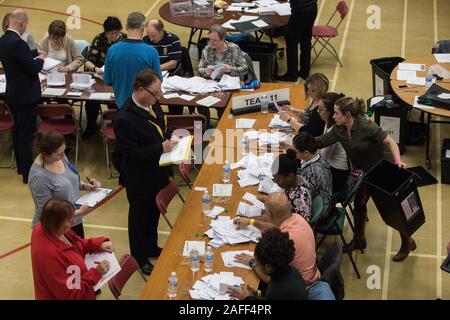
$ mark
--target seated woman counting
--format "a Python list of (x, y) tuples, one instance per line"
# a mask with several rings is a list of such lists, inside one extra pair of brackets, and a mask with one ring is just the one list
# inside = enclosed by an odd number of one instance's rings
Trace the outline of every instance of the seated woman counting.
[[(333, 193), (341, 191), (346, 185), (350, 173), (347, 155), (340, 142), (337, 142), (329, 146), (320, 150), (322, 156), (330, 166), (332, 176), (333, 188)], [(335, 124), (334, 115), (334, 103), (345, 95), (332, 92), (329, 92), (322, 96), (319, 101), (318, 110), (322, 119), (326, 124), (324, 129), (324, 133), (330, 132)]]
[(324, 129), (325, 123), (321, 118), (318, 111), (319, 100), (321, 96), (328, 92), (329, 82), (326, 76), (320, 73), (315, 73), (308, 77), (305, 82), (305, 89), (306, 97), (310, 99), (310, 103), (303, 113), (291, 106), (285, 105), (281, 106), (280, 118), (290, 124), (294, 130), (298, 132), (307, 131), (311, 133), (315, 137), (321, 135)]
[[(82, 182), (76, 169), (69, 161), (64, 153), (65, 149), (65, 143), (64, 136), (55, 132), (50, 131), (43, 133), (37, 133), (35, 140), (35, 146), (38, 154), (33, 163), (30, 170), (28, 183), (35, 206), (35, 213), (32, 222), (33, 229), (40, 219), (43, 206), (50, 198), (57, 197), (67, 200), (73, 205), (80, 197), (80, 190), (93, 191), (101, 186), (99, 182), (94, 179), (90, 179), (90, 182)], [(82, 223), (82, 217), (93, 211), (85, 203), (79, 209), (75, 210), (72, 229), (80, 237), (84, 238), (84, 231)]]
[(107, 260), (98, 261), (97, 267), (88, 270), (85, 264), (85, 254), (97, 252), (113, 252), (113, 247), (108, 238), (103, 237), (84, 239), (77, 236), (71, 229), (72, 221), (75, 211), (73, 205), (64, 199), (52, 198), (44, 205), (40, 221), (33, 230), (31, 240), (31, 255), (35, 295), (36, 300), (95, 300), (95, 294), (94, 287), (109, 270), (110, 266)]

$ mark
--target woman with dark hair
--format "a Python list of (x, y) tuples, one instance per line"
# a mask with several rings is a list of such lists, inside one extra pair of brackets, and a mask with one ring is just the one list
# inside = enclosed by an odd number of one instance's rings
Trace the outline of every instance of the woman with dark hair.
[(238, 288), (230, 287), (227, 292), (233, 297), (239, 299), (258, 299), (258, 298), (270, 300), (307, 300), (307, 298), (304, 280), (295, 268), (290, 265), (294, 258), (295, 252), (294, 241), (289, 238), (289, 234), (282, 232), (277, 228), (273, 228), (264, 232), (258, 244), (256, 245), (254, 253), (254, 260), (250, 262), (253, 266), (265, 275), (270, 276), (271, 280), (268, 285), (264, 293), (245, 284)]
[[(103, 71), (102, 67), (104, 66), (108, 50), (112, 45), (127, 38), (126, 34), (121, 32), (122, 28), (121, 21), (116, 17), (108, 16), (103, 23), (103, 32), (95, 36), (89, 48), (88, 55), (85, 64), (85, 69), (94, 72), (98, 75), (103, 75)], [(86, 113), (87, 123), (86, 128), (81, 137), (85, 139), (93, 135), (97, 130), (97, 126), (96, 121), (101, 109), (100, 102), (90, 100), (86, 102)], [(108, 104), (108, 108), (118, 108), (113, 104)]]
[(301, 132), (295, 136), (293, 140), (293, 145), (298, 159), (302, 161), (298, 169), (297, 174), (301, 175), (305, 181), (313, 200), (318, 196), (322, 197), (325, 213), (331, 200), (332, 188), (332, 175), (329, 166), (318, 151), (319, 146), (310, 132)]
[[(298, 162), (296, 159), (296, 154), (294, 150), (288, 149), (286, 154), (282, 154), (273, 162), (272, 169), (272, 174), (275, 182), (282, 188), (283, 188), (291, 204), (293, 212), (301, 215), (305, 220), (309, 222), (311, 211), (311, 196), (307, 186), (305, 186), (303, 178), (299, 175), (297, 175), (298, 166)], [(265, 200), (266, 196), (258, 197), (261, 201)]]
[[(333, 193), (341, 191), (346, 184), (349, 174), (349, 168), (347, 156), (341, 144), (338, 142), (320, 150), (322, 156), (330, 166), (333, 184)], [(324, 133), (329, 132), (335, 124), (334, 115), (334, 103), (345, 95), (331, 92), (322, 96), (319, 101), (318, 108), (320, 116), (325, 123)]]
[[(380, 161), (384, 159), (389, 160), (393, 159), (395, 164), (400, 167), (404, 167), (398, 146), (394, 139), (388, 135), (385, 131), (376, 124), (365, 117), (365, 102), (360, 99), (353, 99), (349, 97), (345, 97), (335, 101), (334, 112), (334, 118), (336, 125), (327, 133), (317, 138), (317, 142), (321, 148), (329, 146), (337, 142), (341, 143), (354, 168), (352, 172), (352, 176), (360, 177)], [(369, 188), (363, 183), (355, 195), (354, 204), (354, 223), (355, 227), (354, 236), (352, 241), (347, 248), (349, 251), (366, 248), (365, 227), (367, 212), (367, 203), (370, 197)], [(414, 240), (406, 234), (400, 234), (401, 238), (401, 247), (398, 253), (393, 257), (393, 261), (401, 261), (407, 258), (410, 252), (416, 250), (416, 244)]]
[(33, 230), (31, 240), (31, 254), (35, 294), (36, 300), (95, 300), (94, 287), (109, 270), (110, 266), (107, 260), (99, 261), (96, 267), (88, 270), (85, 264), (85, 255), (94, 252), (113, 252), (113, 247), (111, 241), (104, 237), (85, 239), (78, 237), (71, 229), (72, 221), (75, 213), (73, 205), (64, 199), (52, 198), (44, 205), (40, 221)]
[[(82, 181), (74, 165), (70, 163), (64, 153), (65, 149), (65, 143), (64, 136), (55, 132), (50, 131), (43, 133), (37, 133), (35, 140), (35, 146), (39, 154), (35, 159), (30, 169), (28, 185), (34, 201), (35, 207), (35, 212), (32, 223), (33, 229), (39, 221), (44, 204), (50, 199), (54, 197), (62, 198), (68, 201), (73, 205), (80, 197), (80, 190), (92, 191), (100, 187), (100, 182), (94, 179), (87, 183)], [(87, 205), (83, 205), (79, 209), (75, 210), (72, 229), (76, 234), (82, 238), (84, 237), (84, 231), (82, 221), (82, 217), (93, 211)]]
[(66, 26), (64, 22), (60, 20), (53, 20), (49, 26), (48, 32), (38, 44), (38, 49), (44, 51), (49, 57), (62, 62), (62, 66), (57, 67), (57, 72), (68, 72), (75, 71), (83, 64), (84, 60), (80, 52), (78, 52), (75, 42), (71, 36), (67, 34)]

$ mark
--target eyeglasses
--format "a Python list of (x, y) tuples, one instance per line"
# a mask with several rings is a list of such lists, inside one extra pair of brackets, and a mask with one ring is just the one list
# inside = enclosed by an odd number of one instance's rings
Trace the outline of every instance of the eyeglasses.
[(156, 99), (158, 99), (160, 96), (161, 98), (162, 92), (158, 92), (154, 93), (147, 89), (148, 88), (143, 87), (143, 89), (153, 96)]

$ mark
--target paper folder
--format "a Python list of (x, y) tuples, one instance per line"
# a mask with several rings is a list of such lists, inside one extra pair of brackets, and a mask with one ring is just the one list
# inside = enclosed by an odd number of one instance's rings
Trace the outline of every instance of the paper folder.
[(193, 136), (187, 136), (180, 138), (177, 144), (173, 150), (169, 152), (163, 153), (160, 158), (159, 163), (160, 166), (164, 166), (168, 165), (175, 164), (188, 160), (191, 152), (191, 147)]

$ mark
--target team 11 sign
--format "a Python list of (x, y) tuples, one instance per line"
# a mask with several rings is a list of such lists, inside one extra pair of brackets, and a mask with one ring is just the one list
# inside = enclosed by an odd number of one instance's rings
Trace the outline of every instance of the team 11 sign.
[(275, 90), (259, 92), (254, 94), (232, 97), (232, 105), (235, 110), (240, 108), (244, 108), (253, 106), (260, 105), (260, 100), (261, 96), (266, 95), (270, 103), (276, 101), (289, 101), (290, 92), (288, 88), (283, 89)]

